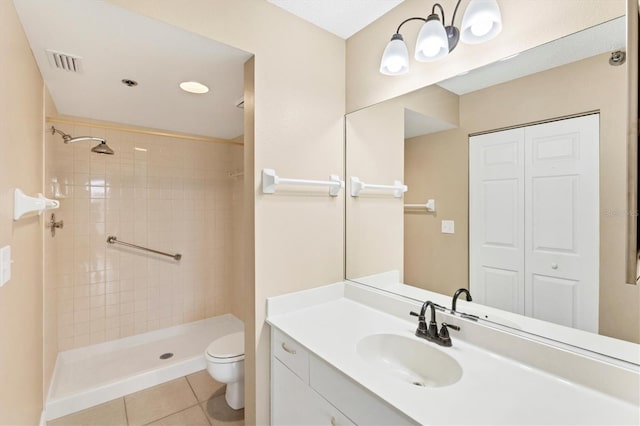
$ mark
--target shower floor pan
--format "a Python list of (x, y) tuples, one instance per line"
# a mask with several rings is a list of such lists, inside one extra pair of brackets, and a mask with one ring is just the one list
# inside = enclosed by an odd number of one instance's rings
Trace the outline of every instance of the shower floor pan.
[(45, 408), (45, 419), (50, 420), (150, 387), (187, 375), (206, 368), (206, 363), (203, 355), (206, 348), (213, 340), (227, 334), (243, 330), (243, 323), (230, 313), (220, 316), (90, 346), (65, 351), (58, 354), (51, 384)]

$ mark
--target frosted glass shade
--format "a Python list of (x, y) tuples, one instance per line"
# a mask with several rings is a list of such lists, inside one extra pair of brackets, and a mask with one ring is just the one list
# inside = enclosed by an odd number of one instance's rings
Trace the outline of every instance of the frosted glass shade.
[(500, 10), (496, 0), (471, 0), (463, 16), (461, 31), (461, 41), (467, 44), (478, 44), (496, 37), (502, 31), (502, 23)]
[(408, 50), (400, 34), (394, 34), (391, 40), (387, 45), (382, 56), (380, 67), (380, 73), (387, 75), (399, 75), (407, 73), (409, 69), (409, 59)]
[(436, 18), (431, 18), (431, 15), (420, 30), (416, 44), (415, 59), (422, 62), (428, 62), (437, 60), (445, 56), (449, 53), (449, 47), (447, 34), (445, 29), (441, 22)]

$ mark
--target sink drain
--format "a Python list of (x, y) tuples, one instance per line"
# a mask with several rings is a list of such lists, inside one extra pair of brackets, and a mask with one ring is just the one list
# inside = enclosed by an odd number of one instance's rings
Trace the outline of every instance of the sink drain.
[(411, 383), (414, 385), (420, 387), (425, 387), (425, 384), (421, 382), (415, 381)]
[(169, 358), (173, 357), (174, 354), (172, 353), (165, 353), (161, 355), (160, 355), (159, 359), (169, 359)]

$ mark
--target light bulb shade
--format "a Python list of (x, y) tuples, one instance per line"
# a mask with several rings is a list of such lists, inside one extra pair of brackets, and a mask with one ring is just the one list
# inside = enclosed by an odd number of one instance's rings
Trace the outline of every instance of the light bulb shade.
[(464, 13), (461, 28), (461, 41), (467, 44), (478, 44), (492, 39), (498, 35), (502, 29), (502, 23), (500, 10), (496, 0), (471, 0)]
[(396, 33), (392, 37), (391, 41), (387, 44), (382, 57), (380, 67), (380, 73), (387, 75), (399, 75), (407, 73), (409, 69), (409, 59), (408, 50), (400, 34)]
[(449, 53), (449, 46), (447, 33), (444, 27), (436, 15), (430, 15), (422, 27), (417, 38), (415, 54), (415, 59), (422, 62), (429, 62), (437, 60), (445, 56)]

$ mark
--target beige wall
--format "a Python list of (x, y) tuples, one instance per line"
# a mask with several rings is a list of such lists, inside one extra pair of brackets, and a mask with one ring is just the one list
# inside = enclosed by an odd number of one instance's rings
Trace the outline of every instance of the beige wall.
[(249, 187), (255, 198), (255, 286), (255, 298), (246, 300), (255, 308), (255, 333), (250, 332), (251, 326), (247, 327), (246, 349), (248, 360), (252, 361), (251, 349), (255, 347), (255, 389), (250, 376), (247, 380), (247, 401), (257, 400), (255, 406), (249, 403), (246, 412), (247, 424), (268, 424), (269, 417), (269, 329), (264, 322), (266, 297), (338, 281), (344, 277), (343, 269), (344, 195), (329, 197), (322, 189), (262, 195), (260, 190), (261, 168), (274, 168), (282, 177), (317, 179), (327, 179), (329, 174), (343, 174), (343, 125), (345, 86), (345, 45), (344, 41), (264, 1), (251, 0), (221, 1), (192, 0), (186, 8), (183, 1), (171, 0), (160, 2), (152, 0), (111, 0), (117, 4), (255, 54), (255, 176)]
[[(255, 349), (256, 324), (255, 301), (255, 269), (255, 144), (255, 57), (253, 57), (244, 64), (244, 156), (243, 160), (244, 168), (244, 200), (242, 216), (244, 250), (243, 257), (243, 282), (241, 288), (234, 292), (236, 303), (241, 304), (245, 315), (243, 319), (245, 323), (245, 424), (256, 424), (257, 420), (256, 406), (257, 392), (256, 375), (257, 367), (256, 363), (257, 355)], [(265, 418), (269, 414), (261, 413)], [(264, 400), (264, 394), (259, 396)]]
[[(350, 114), (346, 117), (346, 155), (348, 160), (345, 176), (356, 176), (366, 183), (390, 185), (396, 180), (403, 181), (405, 163), (404, 124), (405, 108), (452, 125), (458, 125), (459, 105), (458, 96), (434, 85), (421, 90)], [(358, 197), (347, 196), (346, 221), (346, 257), (346, 277), (353, 279), (385, 271), (403, 271), (403, 223), (402, 219), (403, 205), (413, 193), (420, 197), (426, 192), (418, 192), (411, 186), (406, 199), (396, 199), (389, 192), (365, 191)], [(347, 184), (347, 194), (350, 194), (350, 180)]]
[[(430, 5), (422, 0), (406, 0), (381, 18), (347, 40), (347, 107), (347, 111), (353, 111), (409, 92), (522, 51), (625, 14), (626, 0), (499, 0), (503, 22), (503, 31), (497, 38), (479, 45), (466, 45), (461, 42), (451, 56), (433, 63), (418, 63), (410, 56), (410, 72), (403, 76), (384, 76), (378, 72), (382, 52), (400, 23), (408, 17), (428, 15)], [(420, 26), (419, 22), (409, 22), (401, 30), (409, 51), (413, 51)], [(457, 0), (442, 0), (442, 4), (449, 20)], [(469, 1), (463, 0), (455, 23), (459, 26), (462, 19), (462, 13)]]
[(3, 53), (0, 62), (0, 147), (0, 246), (10, 245), (12, 252), (12, 279), (0, 291), (0, 372), (2, 384), (0, 388), (0, 425), (37, 425), (43, 405), (42, 392), (42, 369), (43, 363), (42, 340), (42, 307), (43, 303), (42, 286), (42, 222), (38, 216), (26, 217), (18, 221), (13, 221), (13, 196), (15, 188), (21, 188), (26, 194), (33, 195), (42, 192), (43, 124), (43, 83), (11, 0), (2, 0), (0, 7), (0, 24), (2, 31), (0, 42)]
[[(403, 208), (403, 199), (394, 198), (389, 192), (367, 191), (356, 197), (347, 196), (346, 239), (349, 243), (346, 247), (347, 264), (345, 277), (352, 278), (370, 275), (372, 268), (377, 272), (393, 270), (402, 271), (403, 254), (402, 250), (403, 224), (402, 220), (392, 220), (401, 217)], [(349, 142), (346, 147), (346, 157), (355, 161), (349, 161), (345, 173), (348, 179), (354, 175), (366, 183), (390, 185), (396, 180), (403, 181), (404, 109), (392, 101), (350, 114), (346, 120), (346, 138)], [(351, 183), (347, 181), (347, 194), (350, 194)]]
[[(404, 282), (446, 295), (452, 295), (455, 290), (462, 287), (468, 287), (468, 158), (467, 131), (459, 128), (443, 132), (407, 139), (404, 152), (405, 180), (410, 189), (405, 198), (406, 203), (424, 203), (431, 198), (436, 201), (436, 211), (430, 214), (423, 209), (405, 209), (404, 214)], [(442, 234), (441, 229), (441, 220), (453, 220), (455, 224), (455, 234)]]
[[(468, 94), (460, 97), (460, 129), (409, 139), (405, 147), (406, 180), (411, 189), (424, 187), (437, 200), (437, 215), (405, 215), (405, 268), (406, 282), (451, 295), (458, 287), (467, 287), (468, 243), (468, 134), (595, 110), (600, 112), (600, 334), (640, 342), (640, 292), (637, 285), (624, 284), (625, 263), (626, 215), (614, 212), (626, 211), (626, 115), (626, 83), (624, 67), (613, 67), (608, 64), (608, 53), (579, 62)], [(440, 234), (440, 219), (456, 219), (456, 235)]]
[[(231, 305), (230, 306), (232, 313), (244, 322), (247, 322), (247, 306), (245, 298), (246, 293), (244, 271), (244, 249), (245, 245), (244, 224), (244, 175), (240, 174), (235, 177), (231, 177), (231, 223), (232, 241), (231, 252), (232, 282), (230, 290)], [(230, 170), (234, 173), (243, 173), (244, 163), (244, 146), (237, 146), (231, 149)], [(236, 139), (240, 142), (244, 143), (244, 137)]]
[[(47, 237), (51, 235), (46, 228), (43, 243), (44, 264), (43, 269), (43, 354), (44, 359), (43, 366), (43, 396), (46, 402), (47, 395), (52, 377), (58, 352), (58, 307), (57, 292), (53, 289), (57, 286), (49, 280), (51, 280), (51, 274), (47, 274), (47, 259), (53, 259), (53, 255), (52, 251), (55, 247), (52, 243), (47, 243)], [(44, 110), (45, 118), (58, 115), (57, 110), (49, 93), (45, 85), (45, 105)], [(44, 160), (46, 169), (46, 151), (47, 147), (45, 142), (44, 148)], [(43, 219), (47, 222), (47, 217), (50, 213)]]

